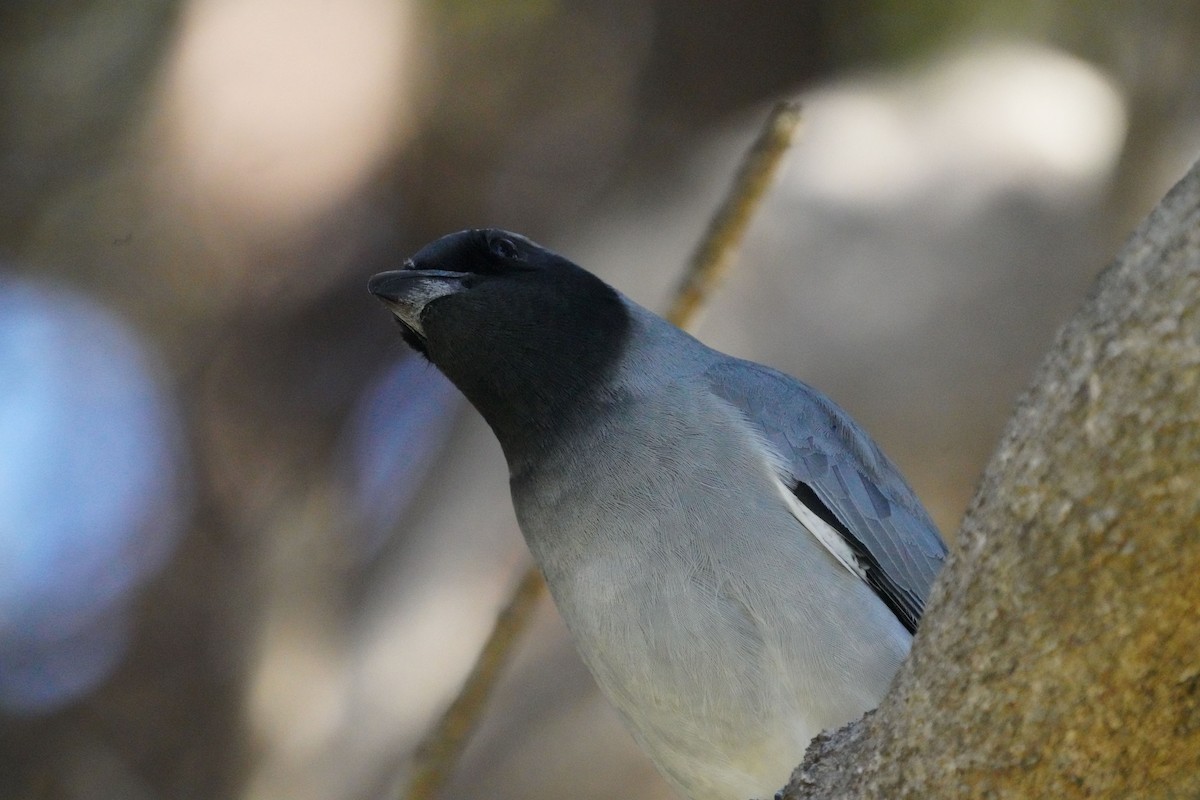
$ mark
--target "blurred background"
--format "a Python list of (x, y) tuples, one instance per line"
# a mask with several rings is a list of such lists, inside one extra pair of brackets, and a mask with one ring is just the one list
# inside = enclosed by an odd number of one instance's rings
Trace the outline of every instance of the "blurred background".
[[(1200, 1), (999, 0), (988, 4), (883, 0), (688, 2), (684, 0), (124, 0), (15, 1), (0, 5), (0, 798), (216, 798), (369, 800), (399, 796), (412, 746), (454, 693), (527, 556), (512, 514), (502, 454), (481, 420), (431, 368), (409, 356), (386, 312), (365, 292), (366, 280), (438, 235), (465, 227), (508, 226), (570, 256), (645, 304), (662, 310), (683, 264), (773, 99), (802, 97), (805, 125), (726, 285), (705, 314), (699, 336), (722, 350), (770, 363), (823, 388), (862, 421), (907, 473), (949, 540), (1016, 398), (1054, 334), (1125, 237), (1200, 152)], [(506, 798), (670, 797), (600, 698), (546, 603), (446, 796)]]

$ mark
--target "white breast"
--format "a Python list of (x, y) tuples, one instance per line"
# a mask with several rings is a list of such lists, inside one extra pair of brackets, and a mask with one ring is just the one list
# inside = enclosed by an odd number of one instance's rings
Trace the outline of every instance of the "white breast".
[(769, 796), (782, 787), (813, 734), (855, 718), (878, 704), (909, 647), (910, 635), (836, 550), (842, 540), (818, 540), (819, 526), (787, 503), (772, 461), (761, 442), (734, 410), (710, 394), (670, 386), (612, 417), (581, 440), (573, 452), (561, 452), (513, 489), (520, 524), (583, 658), (637, 740), (677, 789), (696, 800)]

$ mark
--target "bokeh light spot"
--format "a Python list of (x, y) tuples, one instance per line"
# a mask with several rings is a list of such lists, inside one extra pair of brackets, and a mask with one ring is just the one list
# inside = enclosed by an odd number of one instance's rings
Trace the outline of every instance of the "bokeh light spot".
[(179, 486), (181, 430), (165, 395), (157, 387), (141, 345), (132, 332), (101, 307), (65, 290), (51, 290), (0, 275), (0, 436), (0, 675), (0, 707), (24, 711), (51, 709), (90, 688), (117, 663), (125, 642), (123, 609), (134, 591), (163, 565), (174, 546), (188, 504)]
[(318, 0), (193, 0), (186, 9), (182, 31), (167, 76), (168, 127), (182, 165), (179, 177), (207, 205), (222, 206), (254, 223), (284, 227), (301, 223), (344, 198), (410, 129), (404, 96), (409, 4), (398, 0), (346, 0), (334, 4)]
[(431, 365), (417, 356), (407, 356), (379, 376), (366, 390), (352, 414), (346, 434), (349, 451), (353, 500), (363, 537), (361, 554), (368, 556), (378, 549), (418, 491), (436, 455), (448, 437), (463, 401), (457, 389)]

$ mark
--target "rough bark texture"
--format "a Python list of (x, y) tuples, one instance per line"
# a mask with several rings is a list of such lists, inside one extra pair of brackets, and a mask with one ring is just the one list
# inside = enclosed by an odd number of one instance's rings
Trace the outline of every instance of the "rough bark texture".
[(922, 624), (911, 656), (879, 711), (814, 743), (784, 795), (789, 798), (1200, 798), (1200, 162), (1161, 203), (1099, 279), (1081, 310), (1066, 325), (1021, 402), (985, 474)]

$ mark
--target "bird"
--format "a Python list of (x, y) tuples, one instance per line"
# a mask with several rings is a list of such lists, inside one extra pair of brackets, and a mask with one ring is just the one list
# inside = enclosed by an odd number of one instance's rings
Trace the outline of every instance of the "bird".
[(784, 785), (815, 734), (851, 722), (880, 703), (909, 648), (947, 549), (934, 523), (896, 467), (850, 415), (816, 389), (771, 367), (720, 353), (648, 310), (580, 266), (516, 233), (485, 228), (450, 233), (425, 246), (395, 269), (372, 276), (367, 289), (393, 314), (405, 342), (440, 370), (482, 415), (504, 450), (516, 520), (582, 659), (642, 750), (677, 793), (692, 800), (735, 800), (772, 795)]

